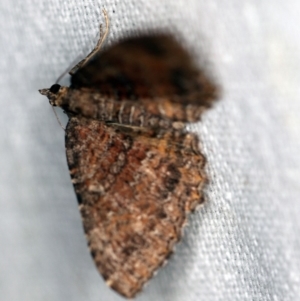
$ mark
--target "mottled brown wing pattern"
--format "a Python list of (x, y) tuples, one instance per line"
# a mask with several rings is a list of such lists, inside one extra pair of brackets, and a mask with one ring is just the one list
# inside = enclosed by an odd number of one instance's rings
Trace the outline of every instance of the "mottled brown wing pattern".
[(164, 262), (171, 253), (174, 245), (180, 239), (182, 228), (186, 220), (187, 214), (202, 202), (202, 187), (206, 180), (203, 170), (205, 160), (198, 150), (198, 138), (193, 134), (175, 130), (167, 131), (153, 130), (110, 124), (78, 116), (72, 116), (69, 121), (66, 131), (66, 151), (71, 176), (80, 206), (84, 228), (92, 255), (98, 268), (108, 285), (126, 297), (133, 297), (141, 289), (143, 285)]

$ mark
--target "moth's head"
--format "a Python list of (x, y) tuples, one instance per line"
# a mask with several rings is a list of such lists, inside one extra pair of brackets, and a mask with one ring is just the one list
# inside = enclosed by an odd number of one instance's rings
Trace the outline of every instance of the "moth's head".
[(63, 98), (63, 97), (66, 93), (68, 88), (60, 85), (58, 84), (54, 84), (48, 89), (40, 89), (39, 92), (43, 95), (47, 96), (48, 100), (49, 98), (49, 103), (53, 106), (61, 106)]

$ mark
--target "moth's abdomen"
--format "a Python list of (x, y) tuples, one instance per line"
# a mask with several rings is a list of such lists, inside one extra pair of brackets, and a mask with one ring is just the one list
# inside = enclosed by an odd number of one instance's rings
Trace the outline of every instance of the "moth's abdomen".
[(198, 121), (203, 110), (202, 107), (191, 105), (187, 105), (184, 103), (172, 103), (168, 98), (162, 98), (146, 99), (139, 102), (128, 100), (124, 100), (120, 101), (107, 97), (96, 91), (91, 91), (86, 88), (84, 89), (69, 89), (66, 96), (60, 106), (68, 113), (102, 121), (141, 127), (160, 128), (170, 128), (174, 122), (193, 122)]

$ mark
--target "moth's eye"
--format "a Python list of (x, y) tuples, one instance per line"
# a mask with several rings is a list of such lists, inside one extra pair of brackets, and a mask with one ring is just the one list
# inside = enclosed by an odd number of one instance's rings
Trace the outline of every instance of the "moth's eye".
[(49, 90), (51, 92), (55, 94), (58, 92), (61, 86), (62, 85), (56, 84), (55, 84), (51, 86)]

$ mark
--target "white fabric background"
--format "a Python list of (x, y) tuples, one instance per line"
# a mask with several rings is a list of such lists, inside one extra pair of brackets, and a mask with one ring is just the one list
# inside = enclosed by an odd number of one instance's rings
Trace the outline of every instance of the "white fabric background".
[[(56, 0), (0, 0), (0, 7), (0, 73), (1, 108), (0, 113), (0, 167), (0, 299), (14, 301), (123, 300), (107, 287), (94, 266), (87, 247), (64, 153), (64, 133), (59, 126), (45, 97), (38, 94), (37, 89), (51, 86), (57, 78), (79, 55), (83, 57), (95, 44), (103, 6), (107, 9), (111, 20), (111, 28), (107, 44), (125, 35), (138, 33), (151, 28), (162, 28), (178, 34), (187, 47), (199, 60), (207, 62), (223, 89), (223, 99), (205, 115), (202, 123), (192, 126), (200, 135), (208, 161), (207, 169), (211, 179), (207, 192), (209, 201), (191, 217), (182, 242), (169, 262), (139, 295), (136, 300), (196, 301), (235, 300), (299, 300), (300, 296), (300, 101), (300, 0), (247, 1), (187, 0), (170, 1), (154, 0), (89, 0), (60, 1)], [(63, 114), (59, 113), (61, 120), (66, 120)]]

